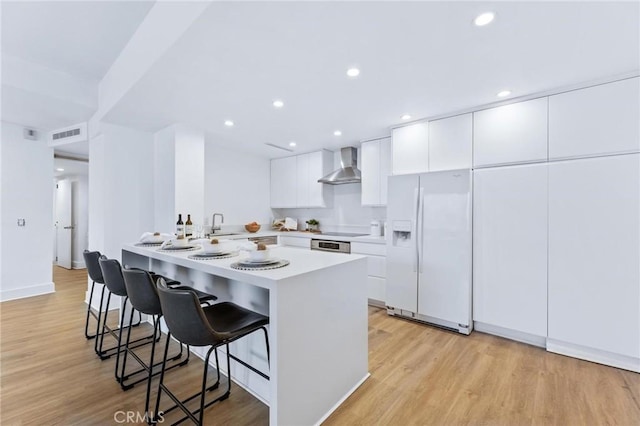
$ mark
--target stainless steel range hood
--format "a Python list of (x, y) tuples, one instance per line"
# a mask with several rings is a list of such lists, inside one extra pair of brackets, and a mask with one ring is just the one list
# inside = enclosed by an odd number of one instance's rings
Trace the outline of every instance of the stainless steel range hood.
[(345, 147), (341, 149), (341, 168), (329, 174), (318, 180), (318, 182), (328, 184), (335, 185), (357, 183), (361, 183), (361, 173), (357, 166), (357, 149), (354, 147)]

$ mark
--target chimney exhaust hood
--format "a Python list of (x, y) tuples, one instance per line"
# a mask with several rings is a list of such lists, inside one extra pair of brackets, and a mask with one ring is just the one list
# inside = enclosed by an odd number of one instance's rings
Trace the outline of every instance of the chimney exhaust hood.
[(357, 166), (357, 149), (354, 147), (345, 147), (341, 149), (341, 168), (336, 170), (329, 174), (318, 180), (318, 182), (328, 184), (335, 185), (355, 183), (361, 183), (361, 173)]

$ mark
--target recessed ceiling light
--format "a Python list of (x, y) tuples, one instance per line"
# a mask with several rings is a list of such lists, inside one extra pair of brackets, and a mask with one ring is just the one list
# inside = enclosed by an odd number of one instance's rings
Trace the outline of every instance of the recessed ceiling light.
[(339, 130), (337, 130), (333, 132), (334, 136), (341, 136), (342, 134), (343, 133)]
[(490, 23), (494, 20), (495, 16), (496, 15), (492, 12), (486, 12), (477, 16), (474, 20), (474, 24), (477, 26), (484, 26)]
[(347, 71), (347, 75), (350, 77), (356, 77), (360, 74), (360, 70), (357, 68), (349, 68)]
[(402, 121), (403, 120), (407, 120), (411, 119), (411, 115), (407, 114), (405, 114), (401, 116)]
[(498, 93), (497, 94), (498, 97), (505, 97), (511, 94), (511, 91), (507, 90), (503, 90)]
[(281, 108), (285, 105), (284, 104), (282, 100), (274, 100), (273, 102), (273, 106), (276, 108)]
[(64, 170), (63, 168), (56, 168), (56, 171), (61, 172), (65, 171)]
[(289, 145), (291, 147), (295, 147), (297, 145), (296, 142), (290, 142)]
[(234, 126), (234, 122), (230, 120), (227, 120), (223, 123), (227, 126), (230, 127)]

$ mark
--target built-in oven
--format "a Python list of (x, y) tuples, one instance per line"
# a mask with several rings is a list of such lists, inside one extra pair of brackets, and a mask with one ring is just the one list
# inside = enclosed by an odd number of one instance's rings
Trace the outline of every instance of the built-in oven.
[(315, 250), (333, 252), (346, 253), (350, 253), (350, 242), (329, 240), (321, 239), (311, 239), (311, 250)]

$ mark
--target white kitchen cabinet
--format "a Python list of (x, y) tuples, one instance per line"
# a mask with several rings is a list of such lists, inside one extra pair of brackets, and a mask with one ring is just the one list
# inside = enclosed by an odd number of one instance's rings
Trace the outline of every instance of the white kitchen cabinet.
[(332, 193), (331, 187), (317, 182), (320, 178), (331, 172), (333, 168), (333, 154), (329, 151), (324, 150), (300, 155), (271, 160), (271, 208), (299, 208), (326, 207), (328, 198)]
[(640, 151), (640, 77), (629, 79), (568, 92), (549, 97), (549, 157), (553, 159), (635, 151)]
[(278, 235), (278, 242), (280, 245), (287, 246), (298, 247), (303, 248), (310, 249), (310, 237), (302, 237), (286, 235)]
[(390, 158), (391, 142), (389, 138), (363, 142), (360, 149), (360, 166), (362, 174), (361, 195), (361, 201), (362, 205), (373, 205), (377, 206), (386, 205), (387, 199), (387, 179), (390, 174)]
[(473, 136), (472, 117), (472, 113), (465, 114), (429, 122), (428, 151), (428, 171), (436, 171), (462, 169), (467, 169), (472, 167), (472, 140)]
[(428, 171), (428, 123), (423, 122), (392, 129), (392, 175), (419, 173)]
[(368, 267), (368, 297), (370, 304), (378, 306), (383, 306), (386, 299), (386, 246), (382, 244), (351, 242), (351, 253), (358, 254), (367, 255)]
[(548, 100), (547, 97), (516, 103), (481, 111), (474, 112), (473, 139), (473, 163), (475, 167), (518, 163), (537, 162), (547, 160), (547, 122)]
[(482, 331), (483, 327), (492, 326), (494, 333), (536, 344), (544, 345), (547, 332), (547, 164), (525, 165), (483, 169), (474, 171), (473, 242), (473, 318), (476, 323), (476, 328)]
[(271, 160), (271, 176), (270, 187), (271, 201), (270, 203), (272, 208), (293, 208), (297, 206), (297, 160), (295, 156)]
[(630, 369), (640, 372), (640, 153), (551, 163), (549, 167), (549, 216), (548, 349), (569, 355)]

